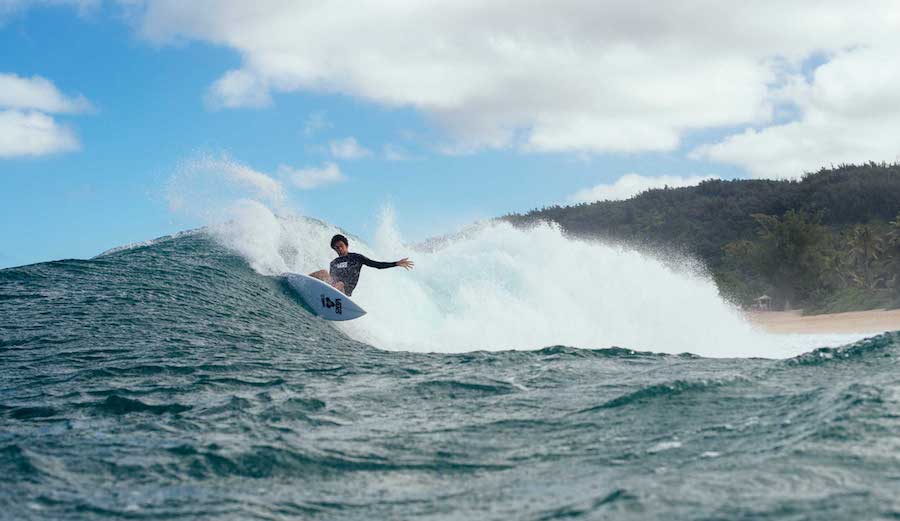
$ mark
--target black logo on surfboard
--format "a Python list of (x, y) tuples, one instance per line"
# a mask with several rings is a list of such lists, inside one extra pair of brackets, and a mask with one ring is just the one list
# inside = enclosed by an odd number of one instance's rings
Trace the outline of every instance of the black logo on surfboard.
[(334, 308), (336, 314), (342, 314), (342, 303), (341, 298), (332, 299), (323, 294), (320, 295), (323, 308), (328, 309)]

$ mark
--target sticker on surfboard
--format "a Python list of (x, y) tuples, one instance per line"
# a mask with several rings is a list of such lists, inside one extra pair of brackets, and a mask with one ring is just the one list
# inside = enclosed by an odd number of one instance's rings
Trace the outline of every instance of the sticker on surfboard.
[(316, 315), (324, 319), (334, 321), (343, 321), (358, 318), (366, 314), (364, 310), (353, 302), (349, 297), (323, 281), (303, 274), (288, 273), (283, 275), (290, 286)]

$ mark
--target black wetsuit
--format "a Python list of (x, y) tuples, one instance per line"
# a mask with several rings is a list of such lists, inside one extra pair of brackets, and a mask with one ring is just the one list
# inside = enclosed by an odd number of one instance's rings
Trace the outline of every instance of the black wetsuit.
[(379, 269), (389, 268), (397, 266), (396, 262), (382, 262), (374, 261), (358, 253), (348, 253), (347, 255), (336, 258), (330, 264), (330, 275), (334, 282), (344, 282), (344, 293), (349, 296), (351, 295), (358, 282), (361, 269), (363, 265)]

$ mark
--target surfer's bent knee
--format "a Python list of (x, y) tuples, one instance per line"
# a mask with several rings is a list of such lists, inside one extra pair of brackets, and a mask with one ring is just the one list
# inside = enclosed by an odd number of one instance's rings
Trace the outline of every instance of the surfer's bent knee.
[(309, 274), (309, 276), (323, 281), (331, 283), (331, 278), (329, 273), (325, 270), (320, 270)]

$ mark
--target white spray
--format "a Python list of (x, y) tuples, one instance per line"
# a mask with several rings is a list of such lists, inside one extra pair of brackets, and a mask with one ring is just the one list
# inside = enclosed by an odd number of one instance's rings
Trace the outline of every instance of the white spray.
[[(834, 337), (763, 334), (751, 326), (735, 308), (722, 300), (713, 281), (687, 266), (679, 270), (631, 249), (570, 238), (554, 225), (544, 224), (524, 229), (500, 222), (482, 224), (430, 248), (413, 248), (403, 243), (391, 210), (385, 210), (372, 246), (351, 237), (350, 249), (378, 260), (392, 261), (409, 256), (416, 264), (415, 270), (364, 268), (353, 297), (369, 314), (352, 322), (336, 324), (348, 336), (382, 349), (447, 352), (510, 349), (534, 349), (557, 344), (583, 348), (625, 347), (630, 349), (720, 357), (756, 356), (773, 357), (791, 356), (827, 343), (841, 343), (854, 336)], [(242, 199), (228, 206), (228, 222), (209, 226), (218, 240), (244, 257), (256, 271), (266, 276), (289, 272), (308, 273), (326, 267), (333, 257), (328, 245), (337, 228), (312, 219), (276, 216), (268, 206), (256, 200)]]

